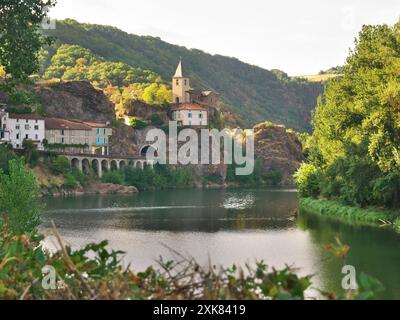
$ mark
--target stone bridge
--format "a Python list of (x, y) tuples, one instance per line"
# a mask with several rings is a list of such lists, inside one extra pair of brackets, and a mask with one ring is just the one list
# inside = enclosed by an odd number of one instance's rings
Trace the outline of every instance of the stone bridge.
[(102, 177), (104, 171), (115, 170), (121, 170), (126, 166), (130, 166), (136, 168), (143, 169), (147, 166), (153, 168), (154, 164), (154, 160), (149, 160), (143, 157), (139, 157), (135, 158), (134, 157), (112, 156), (106, 156), (91, 154), (62, 154), (71, 162), (71, 167), (75, 168), (84, 173), (89, 173), (91, 168), (95, 170), (100, 178)]

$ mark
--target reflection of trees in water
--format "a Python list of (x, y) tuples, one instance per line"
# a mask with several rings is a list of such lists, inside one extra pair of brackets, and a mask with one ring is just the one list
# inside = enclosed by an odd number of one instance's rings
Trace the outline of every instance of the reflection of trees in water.
[[(313, 241), (321, 248), (325, 245), (330, 243), (334, 243), (337, 236), (342, 243), (350, 245), (350, 250), (346, 258), (345, 264), (353, 265), (358, 273), (363, 272), (380, 280), (386, 288), (386, 292), (382, 293), (382, 298), (400, 298), (400, 252), (399, 247), (400, 239), (400, 235), (389, 229), (358, 225), (353, 225), (336, 220), (311, 214), (302, 213), (299, 217), (298, 222), (298, 227), (309, 232)], [(328, 287), (338, 290), (342, 279), (341, 269), (343, 265), (343, 261), (329, 257), (322, 249), (318, 251), (321, 262), (321, 271), (324, 281)]]

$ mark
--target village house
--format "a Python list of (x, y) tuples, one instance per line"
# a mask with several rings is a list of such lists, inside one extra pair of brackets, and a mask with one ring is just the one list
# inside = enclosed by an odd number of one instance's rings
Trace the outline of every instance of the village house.
[(9, 132), (7, 128), (7, 112), (3, 111), (5, 110), (0, 110), (0, 144), (4, 144), (9, 142)]
[(195, 90), (190, 87), (190, 79), (183, 74), (182, 61), (180, 61), (172, 80), (172, 97), (174, 105), (172, 107), (172, 119), (177, 122), (179, 126), (207, 126), (209, 123), (210, 107), (216, 108), (218, 101), (218, 94), (210, 90), (204, 91)]
[(178, 126), (208, 126), (208, 113), (206, 108), (199, 104), (193, 103), (187, 103), (181, 104), (176, 106), (172, 108), (173, 113), (173, 120), (177, 122)]
[(81, 122), (91, 127), (92, 131), (90, 138), (90, 148), (92, 154), (107, 155), (109, 154), (109, 139), (112, 135), (112, 128), (110, 123), (87, 122)]
[[(45, 123), (45, 136), (47, 143), (48, 148), (54, 147), (54, 150), (69, 153), (89, 153), (90, 149), (90, 143), (92, 131), (91, 127), (83, 123), (63, 119), (51, 118), (46, 118)], [(56, 146), (58, 145), (63, 145), (58, 148)]]
[(7, 113), (3, 111), (1, 114), (1, 139), (3, 143), (11, 144), (14, 149), (22, 149), (24, 140), (29, 140), (36, 144), (38, 150), (44, 150), (43, 140), (45, 139), (45, 122), (43, 117), (37, 115), (31, 114), (17, 114)]
[(4, 110), (0, 110), (0, 144), (11, 144), (14, 149), (23, 149), (23, 140), (28, 140), (32, 141), (37, 145), (37, 149), (41, 151), (46, 149), (58, 152), (69, 153), (87, 153), (103, 155), (108, 155), (109, 149), (109, 139), (112, 134), (112, 129), (109, 123), (88, 122), (55, 118), (47, 118), (32, 114), (16, 114), (8, 113)]
[(112, 129), (108, 123), (85, 122), (76, 120), (69, 120), (53, 118), (46, 118), (46, 139), (48, 144), (57, 147), (57, 145), (62, 144), (58, 149), (62, 149), (65, 153), (86, 153), (108, 155), (108, 149), (109, 138), (112, 134)]

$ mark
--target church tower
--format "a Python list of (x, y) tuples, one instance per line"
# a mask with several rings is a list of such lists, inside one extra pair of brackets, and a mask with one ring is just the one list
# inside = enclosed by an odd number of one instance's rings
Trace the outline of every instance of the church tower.
[(185, 77), (184, 78), (182, 67), (182, 61), (180, 60), (174, 76), (172, 80), (172, 87), (173, 103), (189, 103), (190, 101), (190, 95), (188, 91), (190, 90), (190, 85), (189, 78)]

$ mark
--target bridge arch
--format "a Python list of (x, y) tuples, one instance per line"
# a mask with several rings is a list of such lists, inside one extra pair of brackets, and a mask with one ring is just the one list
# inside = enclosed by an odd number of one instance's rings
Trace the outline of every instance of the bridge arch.
[(74, 170), (81, 170), (81, 163), (79, 159), (77, 158), (72, 158), (71, 161), (71, 168)]
[[(156, 158), (157, 156), (158, 158), (158, 150), (154, 147), (150, 145), (144, 145), (140, 150), (139, 155), (142, 157), (146, 157), (147, 159), (147, 152), (152, 152)], [(151, 157), (149, 158), (153, 158), (155, 157)]]
[(101, 161), (101, 167), (103, 171), (107, 171), (111, 169), (110, 168), (109, 161), (104, 159), (104, 160)]
[(94, 159), (91, 161), (91, 165), (94, 172), (99, 175), (100, 178), (102, 174), (100, 170), (101, 170), (101, 166), (99, 161), (98, 159)]
[(112, 160), (110, 166), (111, 164), (111, 171), (115, 171), (119, 169), (118, 162), (116, 160)]
[(127, 166), (127, 165), (125, 160), (121, 160), (119, 163), (119, 168), (120, 170), (125, 169), (123, 168)]
[(83, 173), (88, 174), (90, 173), (90, 163), (88, 159), (87, 158), (83, 158), (85, 159), (82, 159), (82, 169)]
[(136, 162), (136, 168), (140, 169), (144, 169), (143, 162), (139, 160)]

